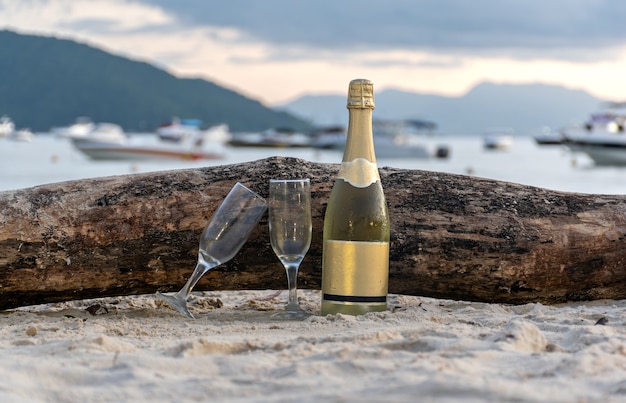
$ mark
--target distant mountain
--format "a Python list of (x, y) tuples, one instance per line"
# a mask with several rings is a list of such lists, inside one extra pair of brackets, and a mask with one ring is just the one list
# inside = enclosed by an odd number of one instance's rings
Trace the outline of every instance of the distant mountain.
[[(502, 127), (513, 128), (518, 135), (537, 134), (545, 125), (554, 129), (584, 121), (590, 113), (600, 110), (605, 102), (581, 90), (574, 90), (554, 85), (536, 84), (505, 84), (483, 83), (474, 87), (465, 95), (458, 97), (450, 97), (388, 89), (376, 92), (374, 118), (385, 119), (416, 119), (434, 122), (439, 126), (437, 132), (451, 134), (480, 134), (489, 128)], [(277, 109), (286, 111), (320, 125), (347, 123), (346, 95), (306, 95), (286, 104), (278, 106)]]
[(51, 127), (68, 125), (80, 116), (86, 116), (97, 122), (110, 122), (119, 124), (127, 130), (153, 130), (161, 123), (173, 117), (201, 119), (205, 125), (227, 123), (232, 131), (253, 131), (279, 127), (287, 127), (303, 130), (309, 127), (308, 123), (292, 115), (269, 108), (254, 100), (205, 80), (199, 79), (178, 78), (147, 63), (135, 61), (110, 54), (96, 48), (68, 40), (19, 34), (0, 30), (0, 116), (5, 114), (11, 117), (18, 127), (28, 127), (36, 131), (48, 131)]

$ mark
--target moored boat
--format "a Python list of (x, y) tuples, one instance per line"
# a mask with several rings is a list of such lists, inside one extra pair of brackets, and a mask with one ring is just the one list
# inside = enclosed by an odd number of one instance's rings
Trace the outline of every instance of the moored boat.
[(541, 134), (535, 135), (533, 138), (538, 145), (561, 145), (564, 143), (564, 139), (563, 134), (559, 131), (554, 131), (548, 127), (544, 127)]
[(594, 161), (595, 165), (599, 165), (626, 166), (626, 135), (618, 136), (614, 134), (599, 134), (594, 136), (582, 135), (566, 135), (564, 138), (564, 144), (574, 152), (581, 152), (586, 154)]
[[(448, 158), (450, 151), (449, 147), (442, 144), (433, 144), (424, 138), (425, 130), (428, 134), (436, 125), (420, 121), (398, 120), (373, 120), (373, 128), (375, 153), (377, 158), (391, 159), (396, 158)], [(317, 148), (343, 150), (345, 146), (346, 138), (345, 128), (339, 127), (320, 128), (313, 136), (312, 146)]]
[(96, 125), (90, 118), (86, 117), (78, 117), (74, 123), (68, 126), (64, 127), (57, 127), (51, 129), (51, 133), (63, 138), (84, 138), (90, 133), (96, 129)]
[(134, 161), (170, 159), (197, 161), (195, 160), (211, 160), (224, 158), (224, 154), (219, 151), (210, 151), (199, 148), (186, 148), (151, 145), (143, 145), (139, 144), (83, 142), (77, 144), (75, 141), (75, 146), (82, 152), (90, 158), (97, 160), (130, 160)]
[(15, 128), (15, 124), (14, 123), (7, 115), (0, 117), (0, 137), (6, 137), (10, 135), (14, 132)]
[(514, 133), (513, 129), (509, 128), (494, 128), (486, 131), (483, 138), (483, 142), (484, 148), (492, 150), (508, 150), (513, 146), (514, 142)]
[(376, 158), (387, 159), (417, 158), (421, 159), (434, 158), (449, 158), (450, 150), (448, 146), (440, 144), (431, 144), (409, 136), (398, 136), (394, 137), (384, 136), (374, 136), (374, 145)]
[(412, 120), (373, 120), (373, 125), (375, 153), (377, 158), (385, 159), (402, 158), (447, 158), (450, 152), (449, 147), (441, 144), (435, 144), (430, 141), (426, 141), (428, 135), (430, 139), (432, 131), (437, 127), (434, 123)]
[(228, 142), (229, 145), (237, 147), (261, 147), (284, 148), (311, 147), (311, 136), (289, 129), (280, 129), (269, 129), (261, 132), (253, 133), (233, 133), (231, 138)]
[(112, 124), (98, 124), (96, 129), (84, 138), (72, 138), (72, 142), (76, 148), (91, 159), (100, 160), (130, 160), (134, 161), (147, 160), (158, 160), (167, 159), (190, 160), (219, 159), (224, 157), (224, 153), (218, 149), (216, 143), (214, 149), (207, 150), (204, 146), (204, 139), (200, 136), (180, 144), (152, 144), (144, 142), (136, 142), (127, 137), (119, 126)]
[(563, 136), (568, 137), (613, 135), (625, 133), (626, 121), (626, 116), (610, 112), (603, 113), (592, 114), (589, 120), (581, 125), (568, 127), (562, 130)]
[(596, 165), (613, 165), (622, 166), (626, 165), (626, 116), (609, 112), (592, 114), (590, 119), (584, 125), (567, 128), (562, 130), (563, 140), (563, 144), (573, 152), (581, 152), (586, 154), (593, 160)]
[(83, 136), (71, 137), (75, 144), (83, 142), (87, 143), (90, 142), (113, 143), (125, 143), (128, 139), (121, 126), (113, 123), (99, 123), (94, 126), (94, 129)]
[(325, 127), (319, 127), (313, 132), (311, 140), (311, 146), (320, 149), (338, 149), (344, 147), (346, 140), (347, 132), (345, 127), (341, 126), (329, 126)]
[(31, 142), (33, 138), (33, 134), (31, 130), (28, 128), (23, 128), (16, 131), (13, 131), (8, 137), (9, 140), (21, 142)]
[(156, 133), (161, 141), (176, 142), (176, 143), (187, 140), (195, 136), (199, 133), (202, 122), (197, 119), (185, 119), (173, 118), (171, 121), (163, 123), (158, 127)]

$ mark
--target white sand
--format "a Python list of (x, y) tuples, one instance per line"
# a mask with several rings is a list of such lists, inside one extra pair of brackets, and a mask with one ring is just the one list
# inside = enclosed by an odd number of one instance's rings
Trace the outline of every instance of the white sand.
[[(196, 293), (193, 312), (199, 316), (193, 321), (164, 306), (152, 296), (121, 297), (28, 307), (0, 314), (0, 402), (25, 401), (285, 401), (359, 401), (496, 402), (514, 401), (555, 402), (599, 402), (626, 401), (626, 301), (600, 301), (552, 306), (537, 304), (510, 306), (390, 295), (390, 311), (355, 317), (339, 315), (325, 317), (313, 316), (301, 322), (272, 321), (269, 316), (284, 306), (286, 293), (274, 300), (260, 301), (272, 291)], [(303, 306), (312, 312), (318, 313), (319, 291), (300, 291)], [(96, 305), (102, 306), (95, 316), (84, 309)], [(219, 299), (225, 306), (214, 309)], [(602, 317), (607, 323), (595, 325)]]

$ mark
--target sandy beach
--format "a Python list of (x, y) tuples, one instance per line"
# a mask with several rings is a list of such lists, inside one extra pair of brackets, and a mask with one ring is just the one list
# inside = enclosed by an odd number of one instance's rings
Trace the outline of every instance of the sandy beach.
[(274, 291), (255, 291), (195, 293), (191, 304), (196, 320), (188, 319), (149, 295), (76, 301), (19, 308), (0, 315), (0, 351), (2, 358), (0, 373), (0, 399), (5, 402), (36, 401), (300, 401), (360, 401), (499, 402), (601, 402), (626, 401), (626, 301), (598, 301), (550, 306), (531, 304), (516, 306), (455, 301), (390, 294), (388, 311), (356, 317), (340, 315), (319, 316), (319, 291), (300, 291), (301, 305), (314, 315), (302, 321), (279, 321), (271, 317), (285, 305), (286, 292), (269, 300)]

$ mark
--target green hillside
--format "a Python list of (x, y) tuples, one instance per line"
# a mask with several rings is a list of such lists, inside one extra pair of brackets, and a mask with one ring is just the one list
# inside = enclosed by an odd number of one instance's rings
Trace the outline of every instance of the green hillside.
[(276, 127), (289, 127), (301, 130), (308, 128), (308, 123), (287, 113), (273, 110), (256, 101), (202, 79), (178, 78), (147, 63), (134, 61), (107, 53), (96, 48), (68, 40), (19, 34), (9, 31), (0, 31), (0, 115), (6, 114), (13, 119), (18, 127), (28, 127), (35, 131), (46, 131), (53, 127), (67, 125), (80, 116), (90, 117), (93, 121), (117, 123), (128, 131), (152, 131), (161, 123), (175, 116), (202, 120), (206, 126), (227, 123), (232, 131), (253, 131)]

